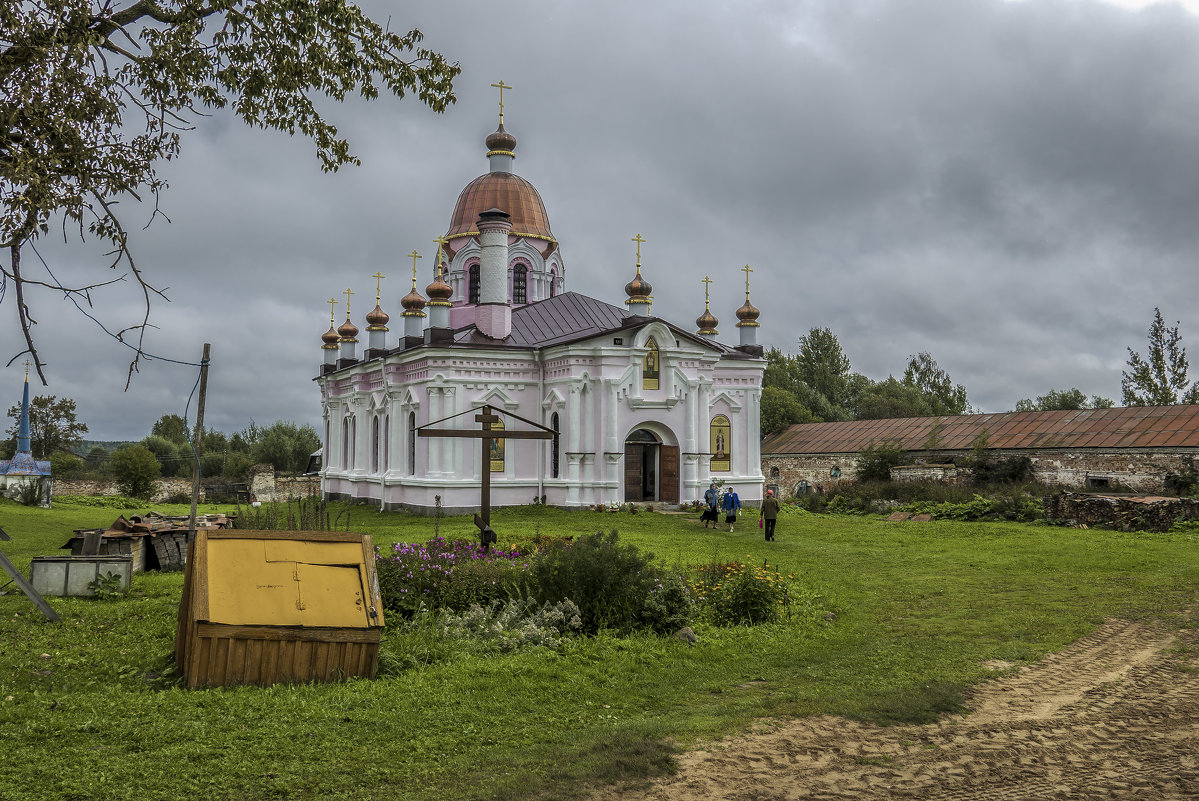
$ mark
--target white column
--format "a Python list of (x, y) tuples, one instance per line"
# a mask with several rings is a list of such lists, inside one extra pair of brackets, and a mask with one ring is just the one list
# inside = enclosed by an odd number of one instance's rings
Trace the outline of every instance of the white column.
[(694, 383), (689, 381), (686, 386), (685, 411), (684, 451), (694, 453), (697, 445), (697, 415), (696, 411), (697, 403), (697, 388)]
[[(428, 437), (428, 472), (430, 476), (439, 476), (442, 472), (442, 444), (445, 438), (437, 437)], [(442, 412), (442, 389), (438, 387), (428, 387), (429, 407), (429, 422), (437, 420), (444, 416)]]

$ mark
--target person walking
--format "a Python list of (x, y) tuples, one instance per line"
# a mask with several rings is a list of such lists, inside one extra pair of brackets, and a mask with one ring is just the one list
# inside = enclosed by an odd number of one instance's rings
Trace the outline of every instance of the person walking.
[(730, 486), (726, 490), (725, 494), (722, 500), (722, 508), (725, 513), (725, 521), (729, 526), (729, 533), (733, 532), (734, 528), (734, 524), (741, 509), (741, 503), (738, 495), (734, 489)]
[(773, 490), (767, 490), (765, 499), (763, 500), (760, 513), (760, 524), (764, 524), (764, 529), (765, 541), (775, 541), (775, 527), (780, 507), (778, 500), (775, 498)]
[(712, 525), (712, 529), (716, 527), (718, 520), (718, 510), (720, 502), (720, 494), (716, 486), (715, 482), (712, 482), (709, 489), (705, 492), (704, 501), (706, 509), (702, 517), (704, 524), (707, 529), (709, 521)]

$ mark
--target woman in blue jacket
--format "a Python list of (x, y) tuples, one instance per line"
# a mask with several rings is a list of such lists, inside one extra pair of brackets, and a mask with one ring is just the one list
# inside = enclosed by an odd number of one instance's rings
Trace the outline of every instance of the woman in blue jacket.
[(733, 527), (741, 507), (741, 503), (738, 495), (732, 487), (728, 487), (722, 499), (722, 508), (725, 513), (725, 520), (729, 527), (729, 533), (733, 532)]

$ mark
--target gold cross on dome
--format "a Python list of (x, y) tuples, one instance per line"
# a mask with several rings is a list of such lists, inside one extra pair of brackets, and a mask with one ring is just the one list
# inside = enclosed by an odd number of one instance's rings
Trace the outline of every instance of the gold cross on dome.
[(331, 305), (331, 313), (330, 320), (332, 326), (335, 319), (335, 311), (334, 307), (338, 302), (335, 298), (331, 297), (327, 302)]
[(746, 273), (746, 295), (748, 299), (750, 290), (750, 274), (754, 270), (747, 264), (740, 270)]
[(408, 255), (413, 261), (412, 276), (413, 286), (415, 289), (417, 274), (417, 260), (423, 257), (415, 249)]
[(375, 278), (377, 283), (376, 299), (377, 305), (379, 304), (381, 293), (381, 280), (387, 277), (377, 270), (376, 274), (372, 275), (371, 277)]
[(512, 89), (513, 87), (505, 84), (501, 78), (500, 83), (493, 83), (491, 86), (500, 90), (499, 106), (499, 121), (502, 126), (503, 123), (503, 91), (506, 89)]
[(707, 310), (709, 306), (709, 293), (710, 285), (712, 281), (709, 276), (705, 275), (702, 281), (705, 285), (705, 309)]
[(641, 245), (647, 241), (638, 233), (631, 241), (637, 242), (636, 259), (637, 257), (636, 265), (638, 268), (638, 272), (641, 265), (641, 253), (640, 251)]
[(356, 294), (348, 287), (344, 292), (346, 296), (347, 310), (347, 320), (350, 316), (350, 299), (352, 294)]
[(437, 274), (439, 278), (441, 274), (443, 248), (450, 242), (444, 235), (440, 235), (433, 241), (438, 244), (438, 250), (436, 260)]

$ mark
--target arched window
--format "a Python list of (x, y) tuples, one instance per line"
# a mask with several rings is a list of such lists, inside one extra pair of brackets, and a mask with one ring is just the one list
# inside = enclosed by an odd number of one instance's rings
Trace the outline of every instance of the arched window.
[(378, 473), (380, 464), (380, 432), (379, 417), (376, 415), (372, 417), (371, 444), (371, 473)]
[[(504, 472), (505, 466), (505, 439), (501, 438), (491, 439), (490, 460), (490, 465), (489, 470), (493, 473), (500, 473)], [(501, 420), (492, 424), (491, 431), (502, 431), (505, 423)]]
[(524, 304), (528, 302), (527, 283), (527, 267), (522, 264), (517, 264), (513, 270), (513, 277), (512, 300), (513, 304)]
[(408, 429), (408, 461), (409, 475), (415, 475), (416, 469), (416, 441), (417, 437), (416, 428), (416, 416), (415, 412), (411, 412), (409, 416)]
[(356, 441), (356, 417), (350, 419), (350, 450), (348, 466), (353, 467), (357, 466)]
[(770, 472), (770, 477), (773, 479), (778, 479), (780, 476), (780, 471), (778, 467), (771, 467)]
[(557, 295), (559, 278), (556, 268), (551, 272), (549, 284), (549, 297), (554, 297)]
[(342, 435), (342, 450), (341, 467), (344, 469), (350, 467), (350, 417), (343, 418)]
[(390, 469), (390, 416), (389, 414), (384, 417), (383, 438), (383, 466), (385, 471)]
[(476, 263), (470, 266), (468, 273), (469, 278), (468, 289), (468, 303), (477, 304), (480, 302), (480, 265)]
[(551, 415), (551, 427), (554, 433), (551, 443), (551, 478), (560, 478), (560, 421), (559, 414), (556, 412)]
[(647, 352), (644, 357), (643, 363), (642, 389), (647, 390), (658, 390), (660, 385), (660, 357), (659, 350), (656, 340), (651, 337), (646, 342)]
[(710, 430), (710, 445), (712, 453), (711, 472), (731, 472), (731, 427), (729, 418), (723, 415), (717, 415), (711, 419)]

